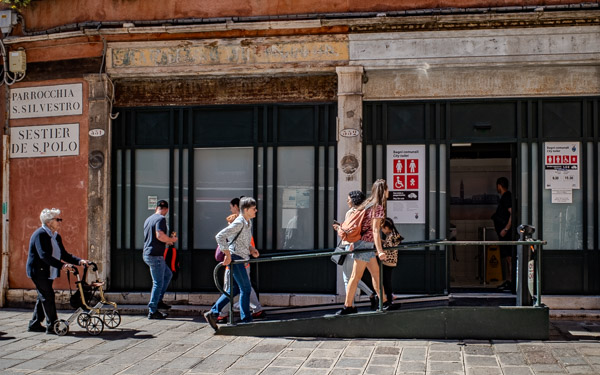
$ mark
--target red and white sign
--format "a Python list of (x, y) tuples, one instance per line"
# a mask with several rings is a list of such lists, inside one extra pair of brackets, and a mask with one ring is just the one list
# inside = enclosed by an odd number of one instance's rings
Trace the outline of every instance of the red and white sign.
[(580, 142), (547, 142), (544, 144), (545, 158), (544, 172), (545, 182), (545, 188), (554, 190), (561, 189), (580, 189), (580, 167), (579, 163), (580, 147)]
[(425, 145), (388, 145), (388, 165), (387, 178), (389, 193), (387, 208), (387, 215), (393, 219), (395, 223), (414, 224), (418, 224), (425, 223), (425, 175), (422, 167), (425, 165)]

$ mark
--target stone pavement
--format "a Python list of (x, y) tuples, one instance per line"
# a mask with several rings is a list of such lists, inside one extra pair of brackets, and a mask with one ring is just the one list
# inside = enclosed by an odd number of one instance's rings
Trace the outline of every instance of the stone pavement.
[[(503, 374), (510, 375), (533, 374), (600, 374), (600, 322), (553, 320), (551, 324), (551, 337), (549, 341), (425, 340), (394, 340), (302, 338), (271, 338), (215, 336), (213, 330), (198, 316), (177, 316), (163, 320), (150, 320), (140, 315), (124, 315), (120, 326), (114, 330), (106, 328), (100, 336), (91, 336), (75, 323), (68, 334), (62, 337), (40, 333), (25, 332), (32, 310), (18, 309), (0, 309), (0, 374), (9, 374), (256, 374), (341, 374), (457, 374), (482, 375)], [(60, 317), (66, 319), (70, 312), (61, 312)]]

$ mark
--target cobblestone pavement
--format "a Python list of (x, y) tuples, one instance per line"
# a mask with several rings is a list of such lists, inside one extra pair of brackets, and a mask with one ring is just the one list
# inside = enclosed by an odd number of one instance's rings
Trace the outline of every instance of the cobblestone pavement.
[[(175, 317), (164, 320), (149, 320), (143, 316), (124, 316), (121, 325), (115, 329), (106, 329), (99, 336), (91, 336), (76, 324), (66, 336), (60, 337), (43, 333), (26, 332), (27, 322), (32, 314), (30, 310), (0, 309), (0, 374), (9, 374), (255, 374), (345, 374), (459, 374), (480, 375), (505, 374), (510, 375), (533, 374), (600, 374), (600, 321), (552, 321), (550, 341), (444, 340), (397, 340), (298, 338), (270, 338), (215, 336), (212, 329), (199, 317)], [(62, 313), (61, 318), (67, 318), (69, 313)]]

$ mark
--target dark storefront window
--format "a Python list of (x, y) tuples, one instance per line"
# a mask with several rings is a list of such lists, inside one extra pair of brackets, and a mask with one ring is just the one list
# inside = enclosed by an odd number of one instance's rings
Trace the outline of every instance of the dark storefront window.
[[(363, 189), (368, 189), (375, 179), (386, 177), (386, 148), (390, 145), (424, 144), (427, 148), (427, 209), (428, 217), (423, 228), (398, 225), (399, 230), (411, 239), (446, 238), (449, 233), (448, 211), (450, 207), (448, 186), (453, 182), (450, 167), (451, 149), (460, 157), (461, 146), (471, 150), (474, 165), (487, 158), (502, 158), (511, 171), (509, 178), (515, 206), (515, 226), (522, 223), (533, 224), (536, 228), (535, 237), (549, 241), (544, 248), (543, 275), (544, 293), (587, 293), (600, 291), (599, 234), (599, 215), (600, 155), (598, 142), (600, 135), (598, 98), (553, 98), (549, 99), (472, 100), (453, 100), (406, 102), (365, 102), (364, 109)], [(442, 249), (401, 250), (400, 272), (394, 274), (395, 290), (401, 292), (443, 292), (447, 282), (449, 263), (456, 260)], [(546, 146), (553, 141), (578, 151), (579, 187), (563, 192), (545, 188)], [(511, 152), (502, 155), (494, 153), (504, 149)]]
[[(178, 233), (183, 267), (182, 274), (174, 284), (174, 290), (201, 291), (216, 291), (213, 279), (215, 234), (226, 225), (225, 218), (230, 214), (229, 202), (233, 197), (253, 196), (257, 199), (259, 212), (254, 224), (254, 235), (257, 247), (264, 255), (291, 250), (298, 251), (331, 248), (335, 246), (335, 235), (321, 228), (332, 220), (335, 212), (335, 104), (316, 105), (276, 105), (154, 109), (123, 109), (113, 128), (113, 202), (112, 285), (114, 289), (143, 290), (150, 288), (149, 273), (141, 258), (143, 243), (143, 222), (153, 211), (153, 202), (166, 198), (171, 204), (167, 218), (170, 228)], [(269, 263), (252, 266), (253, 281), (261, 292), (294, 292), (335, 293), (336, 267), (329, 259), (321, 258), (298, 263), (291, 262)]]

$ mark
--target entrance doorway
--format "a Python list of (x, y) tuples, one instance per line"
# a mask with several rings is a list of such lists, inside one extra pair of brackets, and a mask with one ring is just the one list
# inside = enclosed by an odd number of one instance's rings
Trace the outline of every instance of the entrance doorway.
[[(450, 151), (449, 190), (450, 195), (449, 214), (449, 239), (460, 241), (476, 241), (480, 240), (494, 241), (498, 239), (491, 217), (496, 210), (499, 197), (496, 187), (496, 182), (499, 177), (506, 177), (509, 181), (509, 190), (513, 191), (516, 152), (514, 144), (472, 144), (453, 144)], [(495, 246), (454, 246), (449, 248), (450, 289), (455, 290), (495, 290), (503, 281), (499, 248)], [(517, 217), (517, 213), (513, 209), (513, 217)]]

